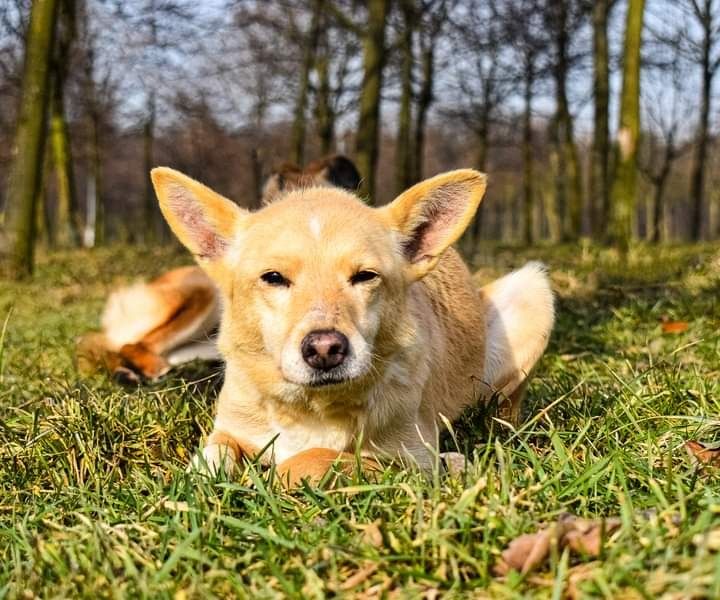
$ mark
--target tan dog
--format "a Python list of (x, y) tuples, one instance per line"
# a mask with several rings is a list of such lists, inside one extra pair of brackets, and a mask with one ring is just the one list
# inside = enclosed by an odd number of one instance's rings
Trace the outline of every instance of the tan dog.
[[(147, 283), (139, 283), (115, 290), (109, 297), (102, 315), (102, 332), (89, 333), (79, 338), (77, 352), (79, 370), (89, 373), (101, 366), (123, 381), (155, 380), (167, 373), (171, 367), (194, 359), (219, 360), (220, 356), (213, 338), (219, 323), (219, 299), (217, 290), (211, 279), (198, 267), (183, 267), (169, 271)], [(265, 206), (291, 190), (315, 186), (328, 186), (356, 190), (360, 183), (360, 176), (354, 164), (344, 155), (332, 155), (309, 163), (304, 169), (287, 162), (275, 170), (264, 185), (262, 202)]]
[(553, 298), (543, 268), (533, 263), (479, 291), (474, 288), (467, 269), (451, 245), (458, 239), (476, 211), (486, 188), (486, 176), (468, 169), (443, 174), (416, 185), (383, 208), (370, 208), (350, 193), (330, 187), (295, 190), (257, 212), (250, 213), (201, 184), (169, 168), (157, 168), (151, 173), (162, 211), (173, 231), (219, 289), (222, 307), (219, 348), (226, 362), (225, 384), (219, 396), (214, 429), (206, 441), (201, 460), (212, 472), (222, 466), (229, 471), (244, 456), (253, 456), (274, 441), (261, 460), (278, 462), (278, 471), (293, 482), (307, 475), (318, 478), (336, 459), (359, 448), (364, 456), (403, 457), (425, 468), (431, 464), (441, 415), (453, 421), (467, 405), (486, 399), (494, 389), (510, 397), (513, 414), (517, 414), (524, 381), (545, 348), (553, 322)]

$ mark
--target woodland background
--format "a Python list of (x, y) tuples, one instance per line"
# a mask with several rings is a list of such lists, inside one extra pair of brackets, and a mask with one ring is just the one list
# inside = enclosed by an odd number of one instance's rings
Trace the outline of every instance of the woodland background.
[(626, 249), (638, 239), (655, 243), (717, 239), (720, 235), (720, 168), (716, 157), (717, 111), (716, 76), (720, 67), (720, 0), (299, 0), (254, 1), (116, 0), (2, 0), (0, 12), (0, 258), (11, 275), (21, 277), (31, 272), (35, 247), (96, 246), (112, 242), (159, 243), (170, 239), (157, 209), (147, 172), (155, 165), (170, 165), (199, 179), (246, 207), (257, 207), (263, 179), (284, 160), (300, 164), (335, 151), (355, 159), (363, 178), (362, 195), (380, 205), (417, 180), (448, 169), (470, 166), (490, 173), (489, 192), (461, 248), (472, 255), (480, 239), (528, 244), (592, 239)]

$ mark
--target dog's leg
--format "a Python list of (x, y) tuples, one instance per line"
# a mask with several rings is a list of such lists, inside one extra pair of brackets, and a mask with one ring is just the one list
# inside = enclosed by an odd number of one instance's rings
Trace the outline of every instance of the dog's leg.
[(215, 430), (208, 436), (201, 454), (196, 454), (191, 463), (190, 468), (201, 472), (205, 472), (214, 475), (222, 470), (228, 475), (232, 475), (243, 456), (250, 456), (252, 451), (249, 445), (243, 443), (224, 431)]
[[(283, 484), (289, 487), (297, 487), (304, 479), (313, 484), (317, 484), (333, 466), (347, 475), (353, 475), (358, 465), (356, 455), (325, 448), (312, 448), (299, 452), (277, 465), (277, 472)], [(368, 457), (361, 457), (361, 466), (364, 471), (378, 470), (379, 466), (377, 462)]]
[(522, 406), (529, 379), (527, 376), (510, 394), (506, 399), (499, 407), (499, 417), (516, 426), (520, 424), (520, 418), (522, 410)]

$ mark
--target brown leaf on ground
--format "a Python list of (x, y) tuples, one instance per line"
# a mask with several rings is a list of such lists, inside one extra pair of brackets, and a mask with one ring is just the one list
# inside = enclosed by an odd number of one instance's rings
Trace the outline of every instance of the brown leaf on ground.
[(615, 518), (603, 520), (574, 519), (569, 529), (562, 540), (563, 546), (567, 545), (576, 553), (583, 554), (594, 557), (599, 555), (601, 551), (601, 545), (608, 535), (620, 527), (621, 523), (619, 519)]
[(663, 333), (672, 334), (677, 334), (682, 333), (688, 330), (689, 324), (684, 321), (667, 321), (663, 322), (661, 326)]
[(544, 561), (550, 552), (551, 544), (555, 531), (555, 527), (549, 527), (532, 534), (524, 534), (513, 540), (502, 554), (501, 558), (495, 566), (495, 572), (499, 575), (505, 575), (511, 570), (516, 570), (524, 574), (531, 571)]
[(542, 529), (535, 533), (522, 535), (510, 542), (493, 569), (497, 575), (505, 575), (511, 570), (516, 570), (523, 574), (527, 574), (542, 564), (547, 559), (554, 541), (560, 550), (568, 546), (574, 553), (595, 557), (599, 555), (604, 541), (608, 535), (619, 528), (621, 524), (620, 520), (616, 518), (606, 519), (582, 519), (569, 515), (563, 515), (552, 525)]
[(691, 457), (704, 464), (720, 467), (720, 448), (710, 448), (699, 442), (691, 440), (686, 442), (685, 443), (685, 447)]

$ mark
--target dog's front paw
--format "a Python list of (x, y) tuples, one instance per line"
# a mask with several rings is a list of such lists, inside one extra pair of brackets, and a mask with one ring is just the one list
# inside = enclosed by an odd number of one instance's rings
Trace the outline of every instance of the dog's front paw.
[(230, 446), (223, 444), (211, 444), (204, 447), (201, 453), (196, 453), (188, 467), (188, 471), (194, 471), (213, 476), (215, 476), (222, 471), (230, 477), (236, 470), (238, 457)]

